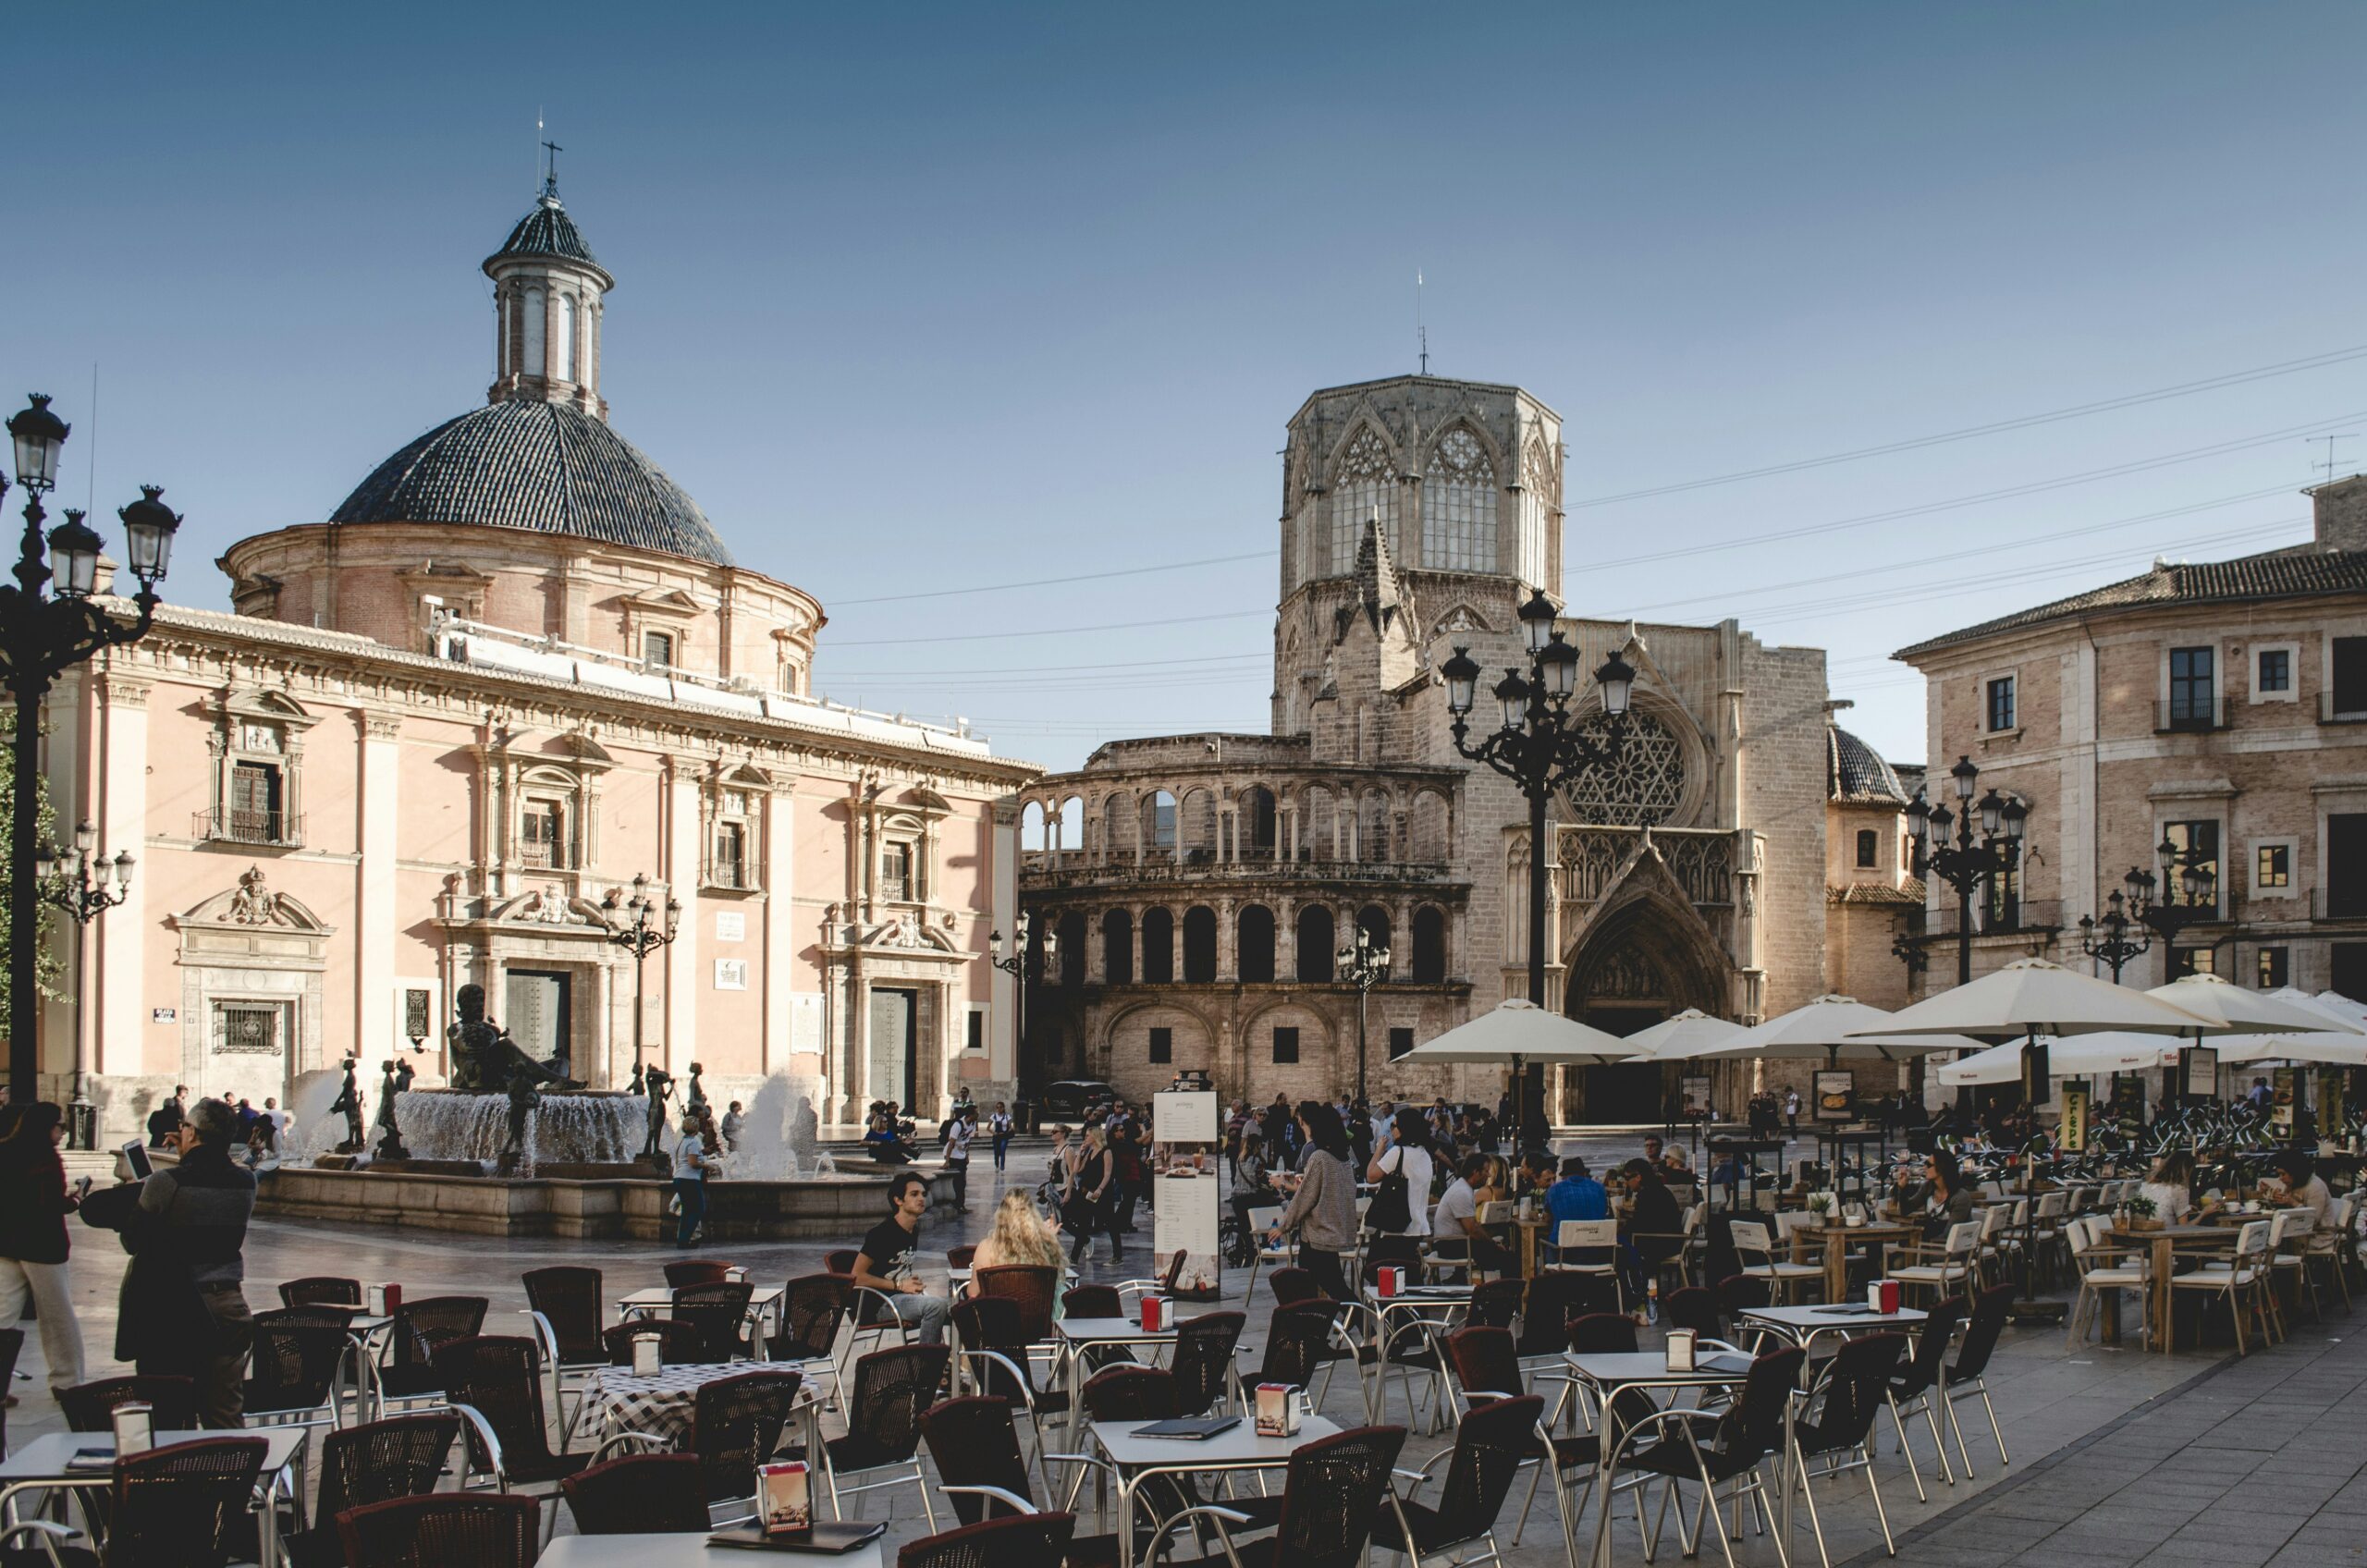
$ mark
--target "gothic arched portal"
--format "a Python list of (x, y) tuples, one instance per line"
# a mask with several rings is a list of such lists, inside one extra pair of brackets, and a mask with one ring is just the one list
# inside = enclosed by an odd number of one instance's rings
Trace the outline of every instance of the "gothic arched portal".
[[(1598, 916), (1588, 927), (1568, 963), (1564, 999), (1568, 1015), (1613, 1035), (1625, 1037), (1689, 1007), (1720, 1017), (1728, 1010), (1730, 962), (1697, 913), (1654, 890), (1639, 893)], [(1584, 1068), (1565, 1074), (1563, 1120), (1584, 1123), (1656, 1123), (1662, 1120), (1668, 1089), (1678, 1068), (1644, 1063)]]

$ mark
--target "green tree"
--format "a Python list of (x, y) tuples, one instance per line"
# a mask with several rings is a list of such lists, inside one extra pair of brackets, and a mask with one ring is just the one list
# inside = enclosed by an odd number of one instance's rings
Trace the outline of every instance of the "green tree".
[[(46, 903), (37, 905), (37, 930), (41, 938), (36, 970), (38, 988), (44, 998), (57, 997), (62, 965), (55, 944), (51, 939), (58, 912)], [(12, 845), (15, 806), (13, 768), (0, 766), (0, 887), (6, 886), (13, 870)], [(5, 961), (12, 941), (14, 912), (6, 897), (0, 897), (0, 1032), (5, 1032), (12, 991), (8, 966)], [(37, 839), (55, 843), (55, 815), (44, 782), (35, 801)], [(6, 733), (13, 738), (13, 719), (6, 720)]]

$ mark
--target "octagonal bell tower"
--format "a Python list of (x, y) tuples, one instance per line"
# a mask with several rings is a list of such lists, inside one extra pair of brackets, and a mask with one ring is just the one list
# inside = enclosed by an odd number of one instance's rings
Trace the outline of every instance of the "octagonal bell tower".
[(483, 263), (483, 270), (494, 281), (497, 311), (497, 377), (488, 393), (489, 402), (538, 401), (565, 404), (605, 421), (607, 408), (600, 394), (600, 332), (605, 296), (615, 281), (596, 261), (558, 198), (554, 163), (533, 209), (519, 221), (499, 251)]

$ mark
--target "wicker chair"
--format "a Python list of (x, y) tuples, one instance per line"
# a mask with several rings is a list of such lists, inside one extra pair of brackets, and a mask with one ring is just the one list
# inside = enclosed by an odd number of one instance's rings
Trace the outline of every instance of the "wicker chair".
[(1007, 1297), (968, 1295), (953, 1305), (950, 1323), (962, 1347), (963, 1367), (973, 1388), (986, 1396), (1005, 1402), (1026, 1412), (1039, 1454), (1046, 1444), (1045, 1421), (1068, 1412), (1070, 1399), (1065, 1389), (1037, 1386), (1028, 1347), (1020, 1334), (1021, 1313), (1018, 1304)]
[[(1023, 1513), (1037, 1508), (1010, 1405), (991, 1397), (970, 1397), (940, 1402), (922, 1416), (923, 1438), (959, 1522), (966, 1525), (1002, 1513)], [(1116, 1535), (1073, 1537), (1067, 1550), (1067, 1568), (1114, 1568), (1121, 1557)], [(1113, 1469), (1106, 1460), (1087, 1455), (1053, 1455), (1055, 1459), (1105, 1471)], [(1151, 1538), (1137, 1510), (1136, 1561), (1147, 1551)]]
[[(1444, 1554), (1460, 1565), (1490, 1560), (1503, 1568), (1503, 1557), (1494, 1537), (1495, 1523), (1520, 1469), (1537, 1459), (1543, 1445), (1539, 1430), (1545, 1404), (1540, 1397), (1530, 1395), (1487, 1402), (1463, 1415), (1453, 1446), (1422, 1464), (1404, 1496), (1392, 1494), (1395, 1531), (1381, 1530), (1374, 1544), (1404, 1553), (1417, 1563), (1427, 1555)], [(1421, 1502), (1417, 1494), (1441, 1458), (1449, 1461), (1433, 1502)], [(1486, 1552), (1465, 1555), (1457, 1549), (1484, 1543)]]
[(1466, 1325), (1494, 1327), (1509, 1329), (1515, 1326), (1526, 1297), (1527, 1282), (1519, 1278), (1502, 1278), (1484, 1281), (1476, 1286), (1465, 1319)]
[(983, 1297), (1000, 1297), (1014, 1301), (1020, 1308), (1020, 1332), (1024, 1342), (1034, 1344), (1053, 1338), (1054, 1305), (1061, 1288), (1061, 1269), (1048, 1266), (1010, 1265), (976, 1269), (972, 1276), (972, 1293)]
[(834, 1408), (838, 1402), (839, 1370), (835, 1356), (836, 1345), (849, 1308), (852, 1288), (847, 1279), (828, 1272), (789, 1279), (785, 1283), (780, 1310), (781, 1329), (765, 1341), (768, 1360), (798, 1364), (809, 1378), (828, 1375), (831, 1382), (826, 1407)]
[(752, 1353), (753, 1317), (749, 1307), (754, 1287), (746, 1281), (681, 1285), (673, 1291), (672, 1320), (692, 1326), (701, 1337), (704, 1362), (721, 1364), (743, 1358)]
[(1122, 1299), (1115, 1285), (1080, 1284), (1068, 1289), (1061, 1297), (1061, 1317), (1069, 1318), (1117, 1317), (1124, 1316)]
[(669, 1288), (677, 1290), (689, 1286), (726, 1283), (729, 1280), (731, 1265), (725, 1261), (707, 1259), (684, 1259), (666, 1263), (663, 1269), (665, 1282)]
[(525, 1272), (522, 1278), (529, 1305), (524, 1311), (539, 1341), (550, 1381), (553, 1405), (564, 1427), (570, 1416), (565, 1399), (571, 1390), (580, 1396), (582, 1379), (593, 1370), (609, 1364), (602, 1334), (605, 1313), (604, 1278), (600, 1269), (579, 1266), (556, 1266)]
[(285, 1537), (288, 1559), (294, 1568), (345, 1568), (344, 1542), (335, 1521), (345, 1511), (401, 1497), (424, 1495), (434, 1490), (461, 1425), (461, 1418), (446, 1412), (370, 1421), (329, 1433), (323, 1439), (318, 1464), (319, 1488), (312, 1528)]
[[(777, 1449), (804, 1378), (794, 1369), (765, 1369), (706, 1381), (695, 1390), (689, 1449), (702, 1464), (703, 1504), (755, 1496), (757, 1466), (769, 1461)], [(672, 1439), (659, 1435), (630, 1431), (613, 1434), (602, 1443), (598, 1457), (605, 1459), (611, 1448), (639, 1443), (660, 1449), (672, 1448)]]
[(243, 1388), (243, 1412), (247, 1425), (334, 1425), (337, 1419), (336, 1402), (338, 1381), (353, 1342), (347, 1331), (347, 1315), (333, 1308), (304, 1306), (254, 1314), (251, 1374)]
[(284, 1307), (316, 1305), (339, 1306), (359, 1311), (366, 1305), (363, 1287), (358, 1280), (340, 1277), (313, 1276), (283, 1282), (277, 1289)]
[(0, 1533), (0, 1552), (7, 1552), (11, 1537), (31, 1537), (42, 1543), (31, 1561), (61, 1560), (106, 1564), (106, 1568), (223, 1568), (253, 1535), (251, 1513), (268, 1443), (261, 1437), (221, 1437), (181, 1442), (117, 1462), (99, 1513), (108, 1522), (104, 1557), (62, 1547), (78, 1533), (46, 1520), (10, 1525)]
[(1082, 1398), (1087, 1419), (1096, 1422), (1159, 1420), (1175, 1416), (1177, 1390), (1175, 1375), (1163, 1369), (1136, 1366), (1108, 1368), (1092, 1376), (1083, 1386)]
[(1322, 1297), (1276, 1308), (1271, 1317), (1258, 1369), (1249, 1380), (1254, 1383), (1281, 1382), (1306, 1389), (1318, 1407), (1327, 1392), (1333, 1368), (1345, 1363), (1357, 1372), (1360, 1399), (1368, 1399), (1362, 1382), (1362, 1369), (1354, 1349), (1339, 1342), (1336, 1337), (1343, 1305)]
[(57, 1390), (56, 1397), (71, 1432), (98, 1432), (109, 1430), (114, 1408), (128, 1403), (145, 1403), (153, 1407), (152, 1425), (156, 1431), (194, 1429), (198, 1426), (194, 1380), (184, 1376), (136, 1375), (96, 1379)]
[(633, 1363), (633, 1341), (648, 1336), (656, 1339), (660, 1366), (696, 1364), (704, 1359), (705, 1341), (696, 1326), (668, 1318), (645, 1318), (610, 1326), (601, 1332), (607, 1366), (623, 1367)]
[(1961, 1295), (1947, 1295), (1935, 1304), (1925, 1318), (1912, 1358), (1893, 1371), (1885, 1391), (1899, 1447), (1905, 1455), (1920, 1501), (1928, 1501), (1912, 1444), (1907, 1439), (1907, 1415), (1919, 1413), (1925, 1417), (1934, 1446), (1939, 1478), (1952, 1485), (1955, 1480), (1940, 1423), (1939, 1407), (1944, 1397), (1939, 1389), (1945, 1373), (1945, 1358), (1966, 1307)]
[(1727, 1327), (1715, 1292), (1704, 1287), (1687, 1286), (1672, 1292), (1662, 1305), (1662, 1318), (1666, 1327), (1689, 1329), (1699, 1335), (1720, 1339), (1727, 1338)]
[(1888, 1384), (1907, 1346), (1905, 1335), (1883, 1332), (1845, 1341), (1815, 1382), (1807, 1405), (1793, 1425), (1789, 1473), (1797, 1476), (1822, 1562), (1831, 1568), (1807, 1464), (1808, 1460), (1823, 1457), (1822, 1477), (1829, 1480), (1851, 1469), (1863, 1470), (1890, 1554), (1896, 1554), (1873, 1464), (1874, 1423), (1883, 1406)]
[(978, 1247), (975, 1244), (965, 1243), (948, 1248), (946, 1255), (949, 1268), (957, 1270), (972, 1268)]
[(548, 1488), (533, 1496), (536, 1504), (557, 1496), (557, 1483), (591, 1464), (591, 1453), (553, 1452), (548, 1444), (537, 1348), (530, 1338), (480, 1337), (448, 1343), (437, 1351), (435, 1365), (452, 1410), (468, 1422), (470, 1472), (489, 1475), (500, 1492), (509, 1493), (522, 1487)]
[(1567, 1324), (1573, 1319), (1593, 1313), (1617, 1312), (1618, 1302), (1615, 1280), (1571, 1270), (1544, 1270), (1529, 1282), (1520, 1320), (1518, 1348), (1525, 1365), (1550, 1359), (1558, 1366), (1561, 1355), (1568, 1349)]
[(1175, 1405), (1178, 1415), (1201, 1415), (1221, 1402), (1229, 1401), (1236, 1387), (1235, 1352), (1245, 1325), (1245, 1315), (1237, 1311), (1207, 1313), (1178, 1324), (1175, 1342), (1169, 1366), (1176, 1383)]
[(704, 1466), (698, 1455), (670, 1452), (632, 1454), (595, 1465), (563, 1479), (560, 1487), (577, 1532), (584, 1536), (656, 1533), (705, 1533), (711, 1529)]
[(825, 1267), (827, 1271), (836, 1274), (851, 1275), (853, 1271), (858, 1252), (852, 1249), (836, 1249), (826, 1253)]
[[(1355, 1568), (1382, 1513), (1392, 1472), (1407, 1434), (1401, 1427), (1357, 1427), (1303, 1445), (1291, 1453), (1283, 1491), (1278, 1499), (1239, 1499), (1224, 1503), (1201, 1503), (1160, 1522), (1151, 1566), (1155, 1568), (1175, 1526), (1189, 1518), (1210, 1521), (1216, 1527), (1222, 1553), (1204, 1555), (1195, 1568)], [(1233, 1530), (1256, 1527), (1269, 1515), (1274, 1524), (1273, 1535), (1249, 1543), (1233, 1539)]]
[(1060, 1568), (1068, 1551), (1075, 1523), (1073, 1515), (1062, 1513), (1035, 1513), (962, 1525), (952, 1530), (915, 1539), (899, 1549), (895, 1568)]
[(343, 1512), (337, 1519), (350, 1568), (527, 1568), (539, 1555), (537, 1499), (478, 1493), (438, 1493), (397, 1499)]
[[(1705, 1517), (1717, 1533), (1729, 1567), (1735, 1562), (1724, 1523), (1715, 1517), (1716, 1490), (1723, 1485), (1737, 1509), (1746, 1492), (1771, 1531), (1777, 1529), (1772, 1495), (1761, 1473), (1763, 1467), (1781, 1467), (1785, 1456), (1786, 1419), (1807, 1353), (1794, 1345), (1755, 1359), (1737, 1396), (1721, 1414), (1673, 1408), (1618, 1429), (1611, 1458), (1611, 1472), (1671, 1482), (1670, 1495), (1677, 1501), (1680, 1540), (1686, 1557), (1697, 1555)], [(1687, 1484), (1699, 1486), (1689, 1532), (1679, 1488)], [(1656, 1528), (1645, 1537), (1648, 1554), (1655, 1544)]]
[(437, 1350), (444, 1345), (479, 1335), (489, 1305), (485, 1297), (447, 1296), (402, 1302), (394, 1311), (386, 1362), (377, 1372), (382, 1400), (440, 1402), (445, 1390), (434, 1365)]
[[(855, 1361), (846, 1399), (847, 1433), (821, 1444), (820, 1469), (831, 1499), (833, 1517), (845, 1518), (843, 1500), (848, 1495), (910, 1483), (918, 1487), (931, 1530), (937, 1527), (925, 1473), (917, 1458), (921, 1415), (933, 1403), (951, 1353), (942, 1344), (914, 1344), (872, 1353)], [(883, 1477), (849, 1485), (850, 1478), (874, 1476)], [(797, 1458), (813, 1458), (800, 1448), (788, 1451)]]
[(1317, 1299), (1322, 1292), (1312, 1272), (1303, 1268), (1277, 1268), (1269, 1277), (1269, 1289), (1278, 1305), (1289, 1305)]

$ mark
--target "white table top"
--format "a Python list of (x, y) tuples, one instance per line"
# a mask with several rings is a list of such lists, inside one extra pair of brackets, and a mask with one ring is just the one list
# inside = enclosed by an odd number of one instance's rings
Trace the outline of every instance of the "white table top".
[(1179, 1323), (1172, 1321), (1159, 1330), (1144, 1330), (1135, 1317), (1072, 1317), (1057, 1320), (1054, 1327), (1062, 1337), (1076, 1342), (1115, 1343), (1127, 1342), (1163, 1342), (1175, 1339)]
[(1343, 1429), (1325, 1416), (1312, 1415), (1303, 1418), (1300, 1431), (1291, 1438), (1257, 1436), (1253, 1418), (1244, 1417), (1236, 1427), (1204, 1440), (1133, 1437), (1139, 1427), (1155, 1424), (1147, 1421), (1090, 1422), (1089, 1432), (1113, 1464), (1122, 1466), (1251, 1467), (1285, 1465), (1293, 1451), (1309, 1442), (1336, 1435)]
[(839, 1556), (768, 1553), (743, 1549), (709, 1546), (704, 1534), (689, 1532), (674, 1534), (641, 1534), (559, 1537), (545, 1548), (537, 1561), (541, 1568), (750, 1568), (751, 1563), (797, 1562), (816, 1566), (831, 1562), (845, 1568), (883, 1568), (882, 1542), (875, 1541)]
[(1671, 1372), (1667, 1367), (1664, 1351), (1592, 1354), (1564, 1353), (1563, 1359), (1575, 1374), (1600, 1388), (1650, 1385), (1683, 1387), (1727, 1385), (1742, 1381), (1748, 1373), (1703, 1369), (1691, 1372)]
[[(0, 1464), (0, 1483), (47, 1480), (104, 1481), (106, 1471), (67, 1469), (67, 1462), (80, 1451), (101, 1450), (112, 1454), (115, 1443), (112, 1431), (95, 1432), (49, 1432), (33, 1439)], [(200, 1439), (243, 1437), (265, 1439), (266, 1446), (264, 1469), (267, 1474), (285, 1468), (300, 1454), (309, 1435), (309, 1427), (272, 1427), (241, 1432), (198, 1430), (167, 1430), (155, 1433), (155, 1446), (164, 1447)]]
[[(620, 1299), (619, 1306), (630, 1309), (642, 1309), (655, 1307), (669, 1307), (674, 1304), (674, 1288), (660, 1286), (644, 1288), (631, 1292)], [(752, 1292), (751, 1305), (760, 1305), (778, 1301), (785, 1292), (785, 1285), (757, 1285)]]
[(1921, 1310), (1904, 1308), (1893, 1314), (1836, 1310), (1833, 1307), (1809, 1305), (1747, 1308), (1740, 1315), (1746, 1320), (1757, 1320), (1788, 1329), (1870, 1331), (1878, 1329), (1919, 1326), (1929, 1317)]

